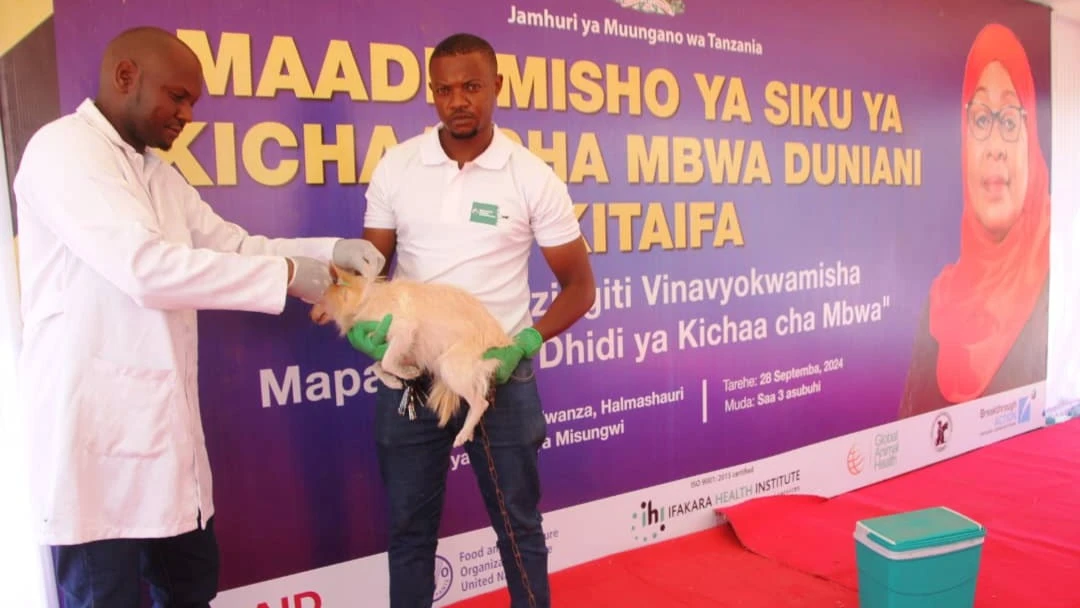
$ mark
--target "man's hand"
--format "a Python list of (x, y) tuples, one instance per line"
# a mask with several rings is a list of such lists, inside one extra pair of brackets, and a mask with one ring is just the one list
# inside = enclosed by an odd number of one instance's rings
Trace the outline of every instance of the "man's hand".
[(543, 336), (534, 328), (530, 327), (523, 330), (514, 337), (514, 343), (509, 346), (489, 349), (484, 355), (484, 359), (497, 359), (500, 363), (496, 373), (496, 384), (505, 384), (522, 359), (526, 358), (530, 359), (541, 349), (543, 342)]
[(330, 266), (313, 258), (303, 257), (286, 258), (289, 268), (287, 295), (298, 298), (307, 303), (312, 304), (319, 300), (332, 283), (330, 272)]
[(373, 278), (381, 272), (386, 260), (384, 256), (370, 241), (363, 239), (340, 239), (335, 243), (332, 254), (332, 262), (337, 266), (367, 278)]
[(385, 354), (388, 347), (386, 338), (392, 319), (392, 314), (387, 314), (380, 322), (360, 322), (353, 326), (347, 333), (347, 337), (351, 345), (356, 349), (377, 361), (381, 360)]

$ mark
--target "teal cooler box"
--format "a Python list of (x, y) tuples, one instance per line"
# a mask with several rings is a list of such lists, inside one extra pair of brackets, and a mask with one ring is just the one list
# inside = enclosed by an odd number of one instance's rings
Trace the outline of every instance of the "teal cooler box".
[(927, 509), (859, 521), (855, 531), (860, 608), (963, 608), (973, 606), (985, 530), (981, 524), (945, 507)]

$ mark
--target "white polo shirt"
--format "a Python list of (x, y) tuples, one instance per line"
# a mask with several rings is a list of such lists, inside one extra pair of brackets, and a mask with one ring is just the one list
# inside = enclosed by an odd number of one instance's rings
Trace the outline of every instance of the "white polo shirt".
[(508, 138), (496, 127), (492, 143), (479, 157), (460, 168), (446, 155), (437, 137), (441, 124), (388, 150), (374, 171), (366, 195), (365, 227), (397, 231), (397, 268), (394, 277), (459, 286), (477, 297), (512, 335), (532, 324), (529, 306), (528, 260), (534, 241), (541, 247), (561, 246), (582, 236), (567, 187), (550, 167), (528, 149)]

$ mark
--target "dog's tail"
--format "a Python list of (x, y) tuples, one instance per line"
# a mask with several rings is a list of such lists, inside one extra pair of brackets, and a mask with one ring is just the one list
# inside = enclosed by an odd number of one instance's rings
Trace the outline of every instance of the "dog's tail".
[(428, 399), (428, 406), (439, 416), (439, 427), (444, 427), (456, 412), (460, 406), (462, 398), (486, 399), (488, 391), (500, 362), (496, 359), (485, 359), (473, 364), (477, 367), (472, 370), (468, 381), (469, 385), (461, 388), (469, 394), (460, 394), (439, 378), (435, 378)]
[(441, 428), (445, 426), (456, 411), (460, 404), (460, 396), (455, 393), (441, 380), (435, 379), (432, 385), (431, 391), (428, 397), (428, 406), (438, 415), (439, 421), (438, 426)]

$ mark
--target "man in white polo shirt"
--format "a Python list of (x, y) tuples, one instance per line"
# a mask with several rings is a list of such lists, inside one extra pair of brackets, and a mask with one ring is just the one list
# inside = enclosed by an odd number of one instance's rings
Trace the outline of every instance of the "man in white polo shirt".
[[(491, 45), (476, 36), (458, 33), (435, 47), (428, 68), (440, 125), (389, 150), (374, 171), (368, 190), (363, 238), (373, 243), (389, 261), (397, 254), (396, 276), (460, 286), (480, 299), (515, 339), (515, 345), (488, 353), (501, 361), (494, 407), (487, 411), (475, 440), (465, 445), (496, 534), (513, 607), (550, 607), (546, 546), (538, 504), (541, 492), (537, 461), (546, 426), (530, 360), (547, 340), (563, 332), (585, 314), (595, 299), (594, 277), (567, 187), (542, 160), (501, 133), (491, 120), (502, 81)], [(434, 561), (452, 440), (462, 424), (460, 417), (441, 430), (428, 408), (416, 408), (416, 420), (398, 413), (403, 394), (380, 384), (377, 398), (376, 431), (381, 472), (388, 494), (391, 524), (389, 554), (391, 608), (431, 607), (434, 590)], [(534, 323), (529, 310), (528, 257), (535, 241), (562, 290), (547, 312)], [(369, 326), (355, 328), (350, 337), (355, 347), (378, 359), (385, 348)], [(503, 501), (497, 499), (484, 442), (485, 432)], [(513, 537), (506, 532), (504, 509)]]

